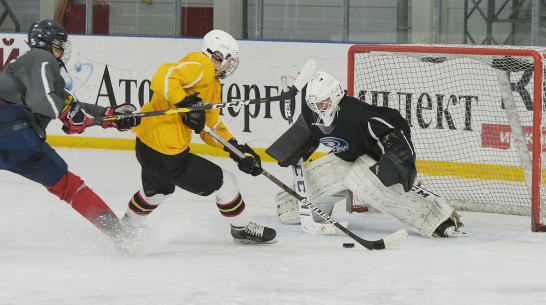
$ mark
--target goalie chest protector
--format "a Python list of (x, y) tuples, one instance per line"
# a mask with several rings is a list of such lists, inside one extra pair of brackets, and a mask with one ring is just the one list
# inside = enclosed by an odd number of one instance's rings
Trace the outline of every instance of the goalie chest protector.
[(313, 138), (304, 120), (302, 115), (300, 115), (294, 124), (269, 147), (264, 151), (273, 158), (278, 161), (280, 165), (284, 167), (297, 164), (297, 163), (301, 157), (305, 162), (317, 148), (319, 144), (317, 140)]

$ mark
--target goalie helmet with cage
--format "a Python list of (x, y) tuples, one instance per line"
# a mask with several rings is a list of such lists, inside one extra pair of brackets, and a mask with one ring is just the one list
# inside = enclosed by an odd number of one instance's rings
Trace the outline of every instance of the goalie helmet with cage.
[(63, 26), (52, 20), (44, 20), (42, 21), (35, 21), (30, 27), (28, 34), (28, 44), (30, 48), (34, 48), (43, 49), (51, 52), (55, 49), (62, 51), (62, 56), (56, 60), (63, 65), (67, 63), (70, 58), (70, 41), (68, 41), (68, 34)]
[(212, 30), (205, 35), (203, 39), (202, 52), (212, 59), (213, 58), (222, 64), (220, 66), (216, 71), (223, 71), (218, 74), (218, 78), (223, 79), (229, 76), (237, 69), (239, 61), (239, 47), (237, 41), (229, 34), (221, 30)]
[(329, 74), (325, 72), (319, 71), (313, 77), (307, 84), (306, 95), (306, 102), (308, 106), (316, 115), (316, 122), (313, 124), (327, 127), (332, 125), (337, 114), (339, 103), (344, 95), (344, 91), (339, 81)]

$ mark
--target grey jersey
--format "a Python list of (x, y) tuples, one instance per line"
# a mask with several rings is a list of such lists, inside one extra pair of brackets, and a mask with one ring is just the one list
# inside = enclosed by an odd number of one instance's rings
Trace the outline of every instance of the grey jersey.
[[(65, 89), (65, 83), (63, 78), (60, 73), (60, 67), (58, 62), (54, 56), (49, 51), (33, 48), (8, 64), (0, 75), (0, 100), (14, 104), (20, 105), (27, 113), (33, 125), (42, 136), (45, 136), (45, 129), (50, 121), (58, 117), (66, 105), (64, 101), (69, 94)], [(80, 103), (83, 109), (92, 116), (101, 116), (104, 112), (105, 107), (84, 103)]]

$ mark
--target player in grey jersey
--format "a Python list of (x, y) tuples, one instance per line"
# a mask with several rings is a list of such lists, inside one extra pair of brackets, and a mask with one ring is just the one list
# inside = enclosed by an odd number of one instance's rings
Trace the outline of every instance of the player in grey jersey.
[[(420, 189), (417, 191), (414, 182), (417, 174), (415, 164), (415, 153), (407, 121), (394, 109), (369, 105), (353, 97), (345, 95), (341, 83), (326, 72), (317, 72), (307, 85), (305, 99), (307, 103), (302, 103), (302, 117), (309, 137), (303, 141), (319, 142), (331, 148), (331, 153), (310, 162), (304, 166), (307, 178), (309, 198), (325, 211), (331, 211), (335, 200), (331, 196), (340, 191), (349, 189), (368, 205), (399, 220), (425, 237), (449, 237), (463, 234), (460, 217), (446, 199)], [(276, 196), (280, 222), (294, 222), (299, 220), (297, 205), (284, 191)], [(305, 151), (302, 157), (309, 156), (311, 152)]]
[[(92, 120), (88, 115), (95, 116), (113, 115), (115, 113), (131, 113), (137, 109), (129, 103), (114, 107), (103, 107), (76, 101), (75, 97), (65, 89), (65, 83), (60, 71), (69, 57), (70, 47), (66, 30), (52, 19), (32, 23), (28, 35), (30, 50), (9, 63), (0, 75), (0, 170), (7, 170), (43, 185), (49, 191), (68, 203), (79, 213), (100, 229), (114, 238), (119, 238), (119, 222), (116, 216), (100, 197), (87, 187), (82, 179), (69, 171), (66, 162), (45, 141), (46, 136), (45, 129), (51, 120), (58, 118), (63, 122), (63, 129), (67, 134), (81, 133)], [(130, 129), (138, 124), (138, 119), (127, 119), (103, 123), (103, 128), (114, 127), (121, 131)]]

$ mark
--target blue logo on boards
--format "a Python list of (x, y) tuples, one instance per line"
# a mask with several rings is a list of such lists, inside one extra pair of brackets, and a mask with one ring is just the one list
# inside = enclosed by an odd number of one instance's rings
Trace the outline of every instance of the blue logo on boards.
[(331, 148), (333, 153), (339, 153), (348, 150), (349, 146), (347, 142), (345, 140), (333, 137), (327, 137), (319, 139), (321, 140), (319, 141), (324, 145), (330, 148)]

